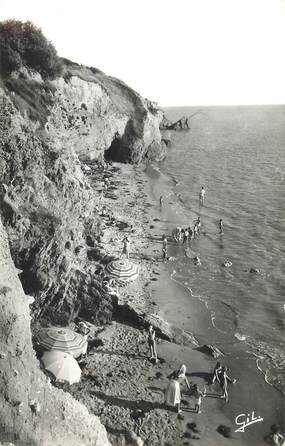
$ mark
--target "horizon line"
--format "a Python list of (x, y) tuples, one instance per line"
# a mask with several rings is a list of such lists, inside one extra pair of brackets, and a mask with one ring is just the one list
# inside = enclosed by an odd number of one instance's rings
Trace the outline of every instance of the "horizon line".
[(174, 108), (181, 107), (179, 108), (188, 107), (196, 107), (194, 108), (201, 107), (258, 107), (265, 106), (263, 107), (270, 106), (285, 106), (285, 102), (283, 103), (279, 102), (281, 103), (273, 103), (243, 104), (245, 103), (239, 104), (200, 104), (176, 105), (162, 105), (158, 104), (160, 108)]

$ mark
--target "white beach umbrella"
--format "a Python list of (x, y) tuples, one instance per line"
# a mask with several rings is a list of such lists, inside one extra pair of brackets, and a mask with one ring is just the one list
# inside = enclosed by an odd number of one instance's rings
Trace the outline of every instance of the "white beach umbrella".
[(56, 350), (72, 354), (76, 358), (82, 354), (86, 349), (87, 345), (87, 341), (81, 334), (77, 333), (72, 330), (68, 328), (63, 328), (53, 327), (39, 330), (36, 336), (36, 340), (41, 347), (46, 350)]
[(137, 279), (139, 274), (139, 266), (138, 266), (127, 260), (123, 259), (118, 259), (120, 260), (115, 260), (109, 263), (106, 267), (106, 271), (108, 275), (112, 277), (125, 282), (132, 281)]
[(68, 353), (63, 352), (54, 350), (55, 351), (49, 351), (44, 353), (41, 359), (45, 367), (45, 369), (52, 373), (57, 381), (65, 381), (71, 384), (75, 383), (80, 381), (81, 375), (81, 370), (76, 360)]

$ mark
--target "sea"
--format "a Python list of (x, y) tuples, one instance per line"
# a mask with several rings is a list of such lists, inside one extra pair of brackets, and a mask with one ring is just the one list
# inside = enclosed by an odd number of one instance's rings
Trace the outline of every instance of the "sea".
[[(172, 140), (166, 159), (153, 169), (150, 178), (153, 183), (153, 192), (156, 200), (163, 195), (163, 205), (161, 216), (166, 234), (170, 236), (172, 228), (192, 226), (199, 215), (202, 223), (201, 235), (187, 246), (177, 246), (170, 242), (169, 247), (170, 261), (167, 266), (172, 280), (183, 286), (190, 299), (200, 300), (205, 307), (212, 325), (212, 337), (216, 340), (227, 339), (230, 345), (237, 342), (239, 348), (255, 356), (257, 366), (267, 383), (285, 394), (285, 376), (284, 372), (285, 356), (284, 341), (285, 287), (285, 106), (272, 106), (190, 107), (174, 107), (165, 109), (166, 116), (173, 122), (183, 116), (190, 116), (190, 130), (166, 131), (163, 136)], [(204, 205), (199, 202), (199, 192), (203, 185), (206, 192)], [(199, 336), (206, 343), (211, 341), (208, 333), (199, 332)], [(219, 234), (218, 222), (221, 217), (224, 224), (224, 235)], [(201, 259), (201, 266), (195, 266), (192, 260), (197, 254)], [(231, 267), (222, 266), (227, 259), (232, 263)]]

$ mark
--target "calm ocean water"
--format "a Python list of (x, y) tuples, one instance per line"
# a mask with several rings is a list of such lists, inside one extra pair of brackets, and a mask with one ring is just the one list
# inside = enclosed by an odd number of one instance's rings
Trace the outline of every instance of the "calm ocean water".
[[(249, 345), (260, 359), (259, 365), (266, 374), (266, 379), (285, 391), (284, 366), (285, 355), (284, 348), (285, 283), (284, 279), (285, 261), (285, 106), (242, 107), (172, 108), (165, 110), (171, 120), (198, 112), (192, 119), (190, 131), (171, 132), (172, 145), (167, 158), (159, 167), (160, 173), (164, 179), (162, 192), (165, 197), (165, 206), (169, 207), (171, 217), (167, 223), (169, 228), (176, 225), (189, 226), (199, 214), (202, 222), (202, 235), (192, 243), (188, 251), (190, 257), (199, 254), (202, 261), (202, 267), (194, 267), (189, 259), (180, 253), (174, 267), (175, 279), (190, 289), (191, 293), (203, 299), (211, 315), (213, 326), (222, 334), (227, 334), (244, 343), (246, 349)], [(202, 184), (207, 192), (204, 207), (199, 204), (198, 195)], [(222, 217), (225, 235), (219, 236), (218, 221)], [(225, 259), (231, 259), (232, 268), (222, 268)], [(249, 273), (249, 268), (259, 268), (260, 274)], [(174, 247), (173, 255), (177, 254)]]

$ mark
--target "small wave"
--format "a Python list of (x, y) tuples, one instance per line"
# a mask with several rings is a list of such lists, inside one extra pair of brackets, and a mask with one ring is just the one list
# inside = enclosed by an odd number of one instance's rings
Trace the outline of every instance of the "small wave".
[(173, 270), (170, 276), (171, 280), (183, 287), (190, 293), (191, 297), (193, 297), (197, 299), (205, 305), (205, 307), (209, 313), (210, 318), (213, 328), (214, 328), (219, 332), (223, 334), (226, 334), (226, 332), (221, 330), (215, 323), (216, 316), (214, 311), (209, 308), (208, 300), (207, 298), (197, 294), (197, 295), (194, 294), (191, 287), (189, 286), (187, 282), (180, 281), (174, 277), (176, 273), (176, 270)]
[(238, 332), (233, 335), (238, 339), (238, 340), (243, 341), (247, 339), (247, 336), (239, 333)]
[(252, 338), (247, 337), (246, 344), (256, 351), (247, 352), (256, 357), (256, 365), (259, 371), (263, 374), (265, 382), (269, 385), (275, 388), (279, 391), (285, 396), (284, 369), (285, 355), (281, 349), (276, 347), (270, 346), (266, 343), (262, 341), (257, 341)]

